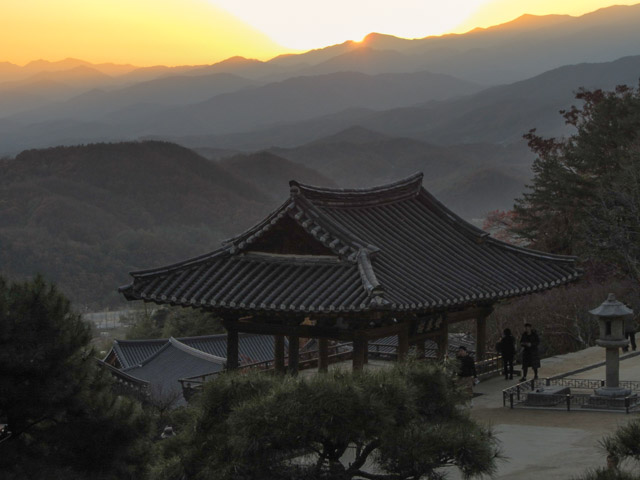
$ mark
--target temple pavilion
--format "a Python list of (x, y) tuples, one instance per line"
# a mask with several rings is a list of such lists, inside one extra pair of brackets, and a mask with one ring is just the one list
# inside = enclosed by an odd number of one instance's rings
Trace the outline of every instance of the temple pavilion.
[(413, 344), (419, 354), (424, 351), (425, 340), (435, 340), (442, 355), (446, 352), (449, 327), (452, 323), (474, 319), (476, 324), (476, 358), (482, 360), (486, 350), (486, 319), (497, 301), (545, 290), (574, 281), (580, 276), (575, 257), (553, 255), (514, 246), (499, 241), (455, 215), (422, 187), (422, 173), (397, 182), (366, 189), (329, 189), (290, 182), (290, 194), (284, 203), (261, 222), (210, 253), (171, 265), (132, 273), (133, 282), (119, 289), (127, 299), (204, 309), (220, 316), (227, 331), (227, 369), (238, 368), (238, 332), (273, 335), (275, 370), (285, 371), (285, 337), (288, 337), (288, 369), (297, 373), (300, 338), (317, 339), (320, 371), (328, 368), (328, 341), (353, 342), (353, 370), (361, 369), (367, 360), (368, 342), (396, 335), (398, 358), (403, 358)]

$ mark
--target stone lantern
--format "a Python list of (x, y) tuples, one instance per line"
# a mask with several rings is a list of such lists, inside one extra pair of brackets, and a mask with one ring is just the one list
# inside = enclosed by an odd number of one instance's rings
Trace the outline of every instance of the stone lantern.
[(633, 311), (620, 302), (616, 300), (615, 295), (611, 292), (605, 301), (598, 307), (589, 312), (597, 317), (599, 324), (600, 338), (596, 340), (596, 344), (602, 347), (606, 348), (606, 383), (604, 387), (595, 390), (596, 395), (608, 397), (624, 397), (631, 394), (631, 390), (619, 387), (619, 348), (627, 346), (628, 341), (625, 337), (624, 328), (625, 319), (633, 315)]

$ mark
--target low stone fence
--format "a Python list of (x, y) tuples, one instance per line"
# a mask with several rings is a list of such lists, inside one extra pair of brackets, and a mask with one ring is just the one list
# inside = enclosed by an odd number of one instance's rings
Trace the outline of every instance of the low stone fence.
[(594, 390), (605, 386), (604, 380), (568, 378), (545, 378), (543, 379), (534, 379), (522, 382), (503, 390), (503, 406), (511, 408), (530, 408), (537, 409), (595, 411), (612, 411), (629, 413), (640, 410), (640, 381), (620, 381), (620, 387), (631, 389), (631, 394), (625, 397), (605, 398), (594, 395)]

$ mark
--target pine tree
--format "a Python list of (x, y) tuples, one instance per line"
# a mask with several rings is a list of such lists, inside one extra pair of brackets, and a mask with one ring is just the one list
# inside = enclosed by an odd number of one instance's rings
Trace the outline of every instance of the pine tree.
[(146, 469), (149, 422), (138, 404), (112, 394), (110, 379), (98, 368), (89, 345), (89, 328), (71, 309), (70, 302), (52, 286), (39, 277), (31, 282), (9, 284), (0, 276), (0, 422), (8, 425), (11, 435), (0, 444), (0, 468), (5, 478), (85, 478), (108, 479), (142, 477)]

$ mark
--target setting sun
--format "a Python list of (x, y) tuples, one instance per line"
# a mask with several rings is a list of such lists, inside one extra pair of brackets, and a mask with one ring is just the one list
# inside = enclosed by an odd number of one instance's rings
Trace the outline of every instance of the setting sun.
[(448, 2), (417, 0), (399, 0), (392, 2), (381, 0), (331, 0), (313, 3), (290, 0), (145, 0), (58, 0), (6, 0), (0, 7), (0, 41), (3, 46), (0, 60), (23, 64), (36, 59), (59, 60), (68, 56), (95, 62), (133, 63), (140, 66), (159, 64), (172, 65), (213, 63), (235, 55), (266, 60), (279, 54), (328, 46), (350, 40), (358, 41), (372, 31), (407, 38), (417, 38), (448, 33), (461, 33), (477, 27), (485, 27), (509, 21), (525, 13), (538, 15), (557, 14), (579, 15), (612, 4), (605, 0), (560, 1), (544, 0), (527, 2), (508, 0), (452, 0)]

